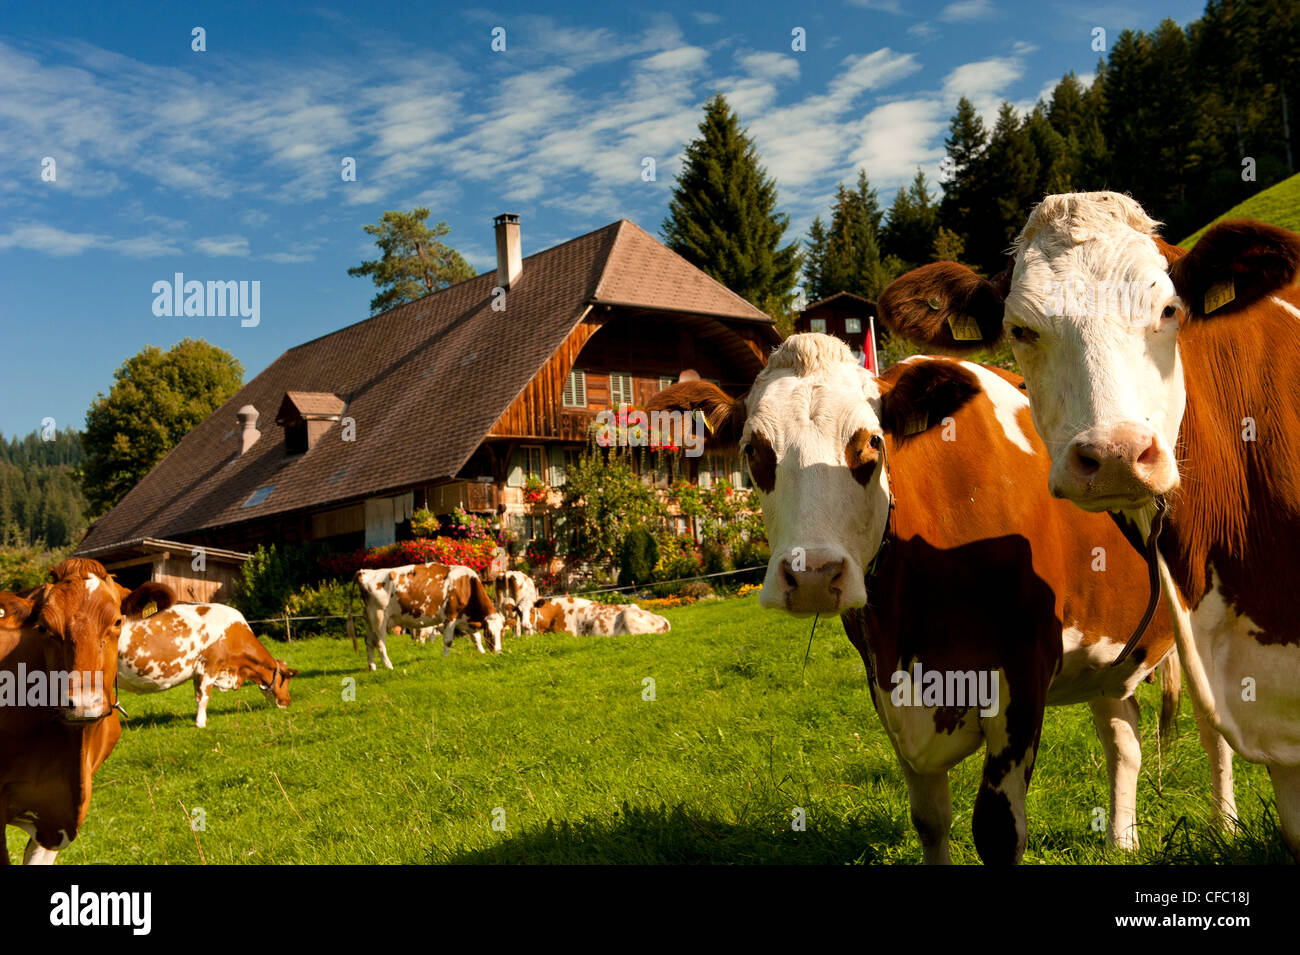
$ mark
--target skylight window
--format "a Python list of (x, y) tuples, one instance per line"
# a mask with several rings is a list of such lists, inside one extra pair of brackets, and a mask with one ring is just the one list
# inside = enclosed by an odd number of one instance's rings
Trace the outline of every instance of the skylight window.
[(262, 504), (270, 495), (274, 489), (273, 484), (257, 488), (241, 506), (244, 507), (252, 507)]

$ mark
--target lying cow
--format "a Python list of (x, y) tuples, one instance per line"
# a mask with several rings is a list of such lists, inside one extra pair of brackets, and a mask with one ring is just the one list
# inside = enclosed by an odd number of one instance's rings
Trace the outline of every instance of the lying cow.
[[(0, 865), (10, 862), (4, 833), (8, 825), (16, 826), (30, 837), (22, 858), (25, 864), (53, 864), (58, 853), (75, 839), (88, 813), (95, 773), (112, 752), (121, 734), (114, 681), (119, 630), (147, 606), (167, 607), (175, 595), (163, 584), (147, 583), (131, 592), (119, 586), (98, 562), (74, 557), (52, 568), (49, 582), (27, 595), (0, 594), (0, 708)], [(27, 698), (34, 680), (44, 688), (41, 698)], [(13, 689), (25, 696), (22, 700), (8, 696)]]
[(668, 633), (672, 627), (666, 618), (646, 611), (634, 604), (612, 605), (572, 596), (563, 596), (538, 600), (532, 611), (530, 623), (535, 632), (544, 633), (566, 632), (576, 635), (601, 635), (608, 636), (638, 634)]
[[(1045, 481), (1051, 462), (1035, 432), (1017, 376), (951, 359), (913, 359), (876, 378), (857, 363), (843, 341), (816, 333), (786, 338), (743, 398), (734, 399), (709, 382), (672, 385), (650, 400), (650, 410), (701, 411), (708, 416), (710, 444), (739, 446), (756, 486), (772, 551), (759, 604), (798, 616), (839, 613), (866, 666), (876, 710), (896, 750), (909, 791), (912, 816), (928, 863), (948, 863), (951, 817), (948, 772), (984, 744), (986, 757), (972, 821), (976, 849), (984, 862), (1018, 862), (1026, 845), (1025, 803), (1046, 705), (1089, 702), (1107, 758), (1111, 789), (1108, 841), (1134, 848), (1136, 787), (1141, 758), (1137, 704), (1130, 694), (1174, 646), (1169, 615), (1161, 611), (1121, 667), (1111, 667), (1144, 613), (1148, 595), (1144, 563), (1107, 516), (1087, 514), (1048, 495)], [(1177, 673), (1165, 682), (1172, 697)]]
[(538, 598), (536, 586), (534, 582), (528, 575), (518, 571), (509, 571), (498, 576), (495, 581), (496, 604), (498, 609), (513, 625), (515, 634), (532, 632), (531, 623), (532, 609)]
[(126, 622), (119, 639), (118, 678), (123, 688), (136, 693), (151, 693), (170, 689), (188, 680), (193, 683), (197, 705), (196, 727), (205, 727), (208, 701), (212, 689), (236, 690), (246, 682), (254, 682), (272, 703), (283, 709), (290, 704), (289, 681), (298, 673), (282, 660), (273, 658), (257, 639), (240, 611), (220, 603), (177, 604), (138, 620)]
[[(376, 670), (375, 653), (377, 648), (386, 668), (394, 668), (387, 654), (384, 638), (392, 627), (399, 625), (417, 633), (422, 627), (443, 627), (444, 656), (448, 654), (457, 629), (470, 630), (479, 652), (485, 653), (482, 632), (487, 631), (494, 653), (501, 653), (504, 618), (497, 610), (478, 574), (469, 567), (429, 563), (390, 568), (357, 570), (353, 581), (362, 596), (367, 629), (366, 642), (369, 669)], [(349, 632), (354, 633), (350, 617)]]

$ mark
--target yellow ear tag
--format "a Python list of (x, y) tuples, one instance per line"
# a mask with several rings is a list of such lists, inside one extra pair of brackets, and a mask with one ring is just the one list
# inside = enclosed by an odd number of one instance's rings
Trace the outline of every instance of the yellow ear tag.
[(1211, 285), (1206, 291), (1204, 298), (1204, 314), (1208, 314), (1235, 300), (1235, 286), (1231, 278)]
[(705, 425), (707, 431), (711, 434), (715, 431), (709, 420), (707, 414), (702, 414), (702, 418)]
[(966, 315), (959, 315), (949, 314), (947, 320), (953, 339), (957, 341), (979, 341), (984, 337), (978, 324), (973, 317)]
[(911, 435), (924, 432), (928, 427), (928, 414), (919, 414), (908, 418), (905, 423), (904, 430), (904, 435)]
[(141, 615), (142, 619), (146, 619), (157, 612), (158, 610), (156, 602), (150, 601), (143, 609)]

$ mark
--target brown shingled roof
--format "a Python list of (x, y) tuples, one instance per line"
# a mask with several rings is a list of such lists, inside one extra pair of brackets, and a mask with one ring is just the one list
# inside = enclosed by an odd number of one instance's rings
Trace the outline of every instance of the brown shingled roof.
[[(670, 251), (628, 220), (622, 220), (524, 259), (522, 275), (509, 291), (505, 312), (491, 309), (495, 269), (286, 351), (190, 433), (86, 535), (77, 552), (140, 537), (170, 537), (454, 477), (504, 411), (553, 354), (592, 304), (608, 304), (772, 323), (768, 316)], [(279, 430), (263, 428), (261, 438), (242, 456), (235, 410), (251, 403), (266, 417), (291, 393), (316, 409), (322, 397), (346, 403), (346, 415), (355, 420), (355, 442), (343, 442), (334, 425), (308, 453), (288, 457)]]

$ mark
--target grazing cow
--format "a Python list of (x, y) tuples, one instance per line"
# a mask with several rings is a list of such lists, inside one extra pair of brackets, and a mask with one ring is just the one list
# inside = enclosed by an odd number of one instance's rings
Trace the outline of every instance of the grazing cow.
[(533, 607), (530, 623), (537, 633), (552, 633), (565, 632), (580, 636), (596, 635), (607, 636), (664, 633), (670, 632), (671, 626), (666, 618), (646, 611), (634, 604), (612, 605), (572, 596), (543, 598)]
[(379, 651), (386, 669), (393, 666), (387, 654), (384, 637), (395, 624), (417, 631), (436, 625), (444, 628), (444, 656), (448, 654), (456, 631), (470, 628), (479, 653), (485, 653), (481, 631), (487, 630), (494, 653), (501, 653), (504, 618), (496, 609), (483, 583), (475, 571), (465, 566), (429, 563), (390, 568), (357, 570), (353, 581), (362, 594), (367, 628), (366, 643), (369, 669), (376, 670), (375, 649)]
[(1036, 755), (1045, 705), (1089, 702), (1106, 755), (1111, 788), (1110, 843), (1135, 847), (1135, 793), (1141, 755), (1133, 690), (1174, 646), (1168, 615), (1159, 613), (1123, 666), (1110, 667), (1144, 613), (1143, 563), (1110, 519), (1086, 514), (1048, 496), (1044, 482), (1050, 462), (1031, 425), (1028, 403), (1010, 374), (955, 360), (927, 358), (900, 363), (878, 379), (856, 363), (845, 343), (825, 335), (799, 334), (778, 347), (746, 396), (735, 400), (708, 382), (678, 383), (654, 396), (648, 409), (705, 413), (712, 445), (739, 445), (757, 490), (772, 551), (759, 604), (799, 616), (838, 613), (865, 663), (877, 711), (898, 756), (907, 783), (913, 819), (928, 863), (947, 863), (951, 816), (948, 771), (984, 744), (987, 751), (972, 821), (976, 848), (984, 862), (1019, 862), (1026, 843), (1025, 797)]
[(298, 673), (283, 661), (272, 657), (255, 636), (240, 611), (220, 603), (177, 604), (138, 621), (127, 621), (119, 638), (118, 677), (122, 687), (135, 693), (151, 693), (170, 689), (188, 680), (194, 684), (197, 707), (196, 726), (205, 728), (207, 704), (213, 686), (224, 691), (240, 688), (247, 680), (255, 683), (272, 703), (283, 709), (290, 704), (289, 681)]
[(1015, 244), (1014, 266), (990, 283), (951, 263), (903, 276), (880, 302), (892, 323), (917, 339), (943, 341), (945, 316), (955, 311), (969, 316), (970, 344), (983, 345), (1006, 329), (1026, 380), (1036, 426), (1052, 452), (1050, 491), (1089, 511), (1111, 510), (1133, 525), (1148, 545), (1154, 521), (1161, 587), (1188, 629), (1179, 628), (1179, 650), (1194, 699), (1237, 753), (1270, 769), (1284, 842), (1300, 861), (1300, 631), (1291, 584), (1300, 574), (1300, 296), (1294, 283), (1300, 267), (1300, 235), (1246, 219), (1212, 225), (1188, 253), (1163, 241), (1153, 220), (1130, 197), (1104, 192), (1049, 196), (1034, 209)]
[(530, 620), (532, 608), (538, 598), (535, 582), (527, 575), (518, 571), (509, 571), (499, 575), (495, 581), (496, 604), (498, 609), (508, 620), (512, 621), (515, 633), (532, 632)]
[(118, 586), (98, 562), (72, 558), (51, 569), (49, 582), (27, 597), (0, 593), (0, 865), (9, 863), (4, 827), (14, 825), (30, 836), (23, 858), (24, 864), (50, 864), (77, 835), (90, 805), (93, 775), (111, 753), (121, 733), (115, 687), (117, 639), (124, 622), (139, 615), (148, 604), (165, 608), (175, 598), (168, 587), (150, 582), (130, 592)]

